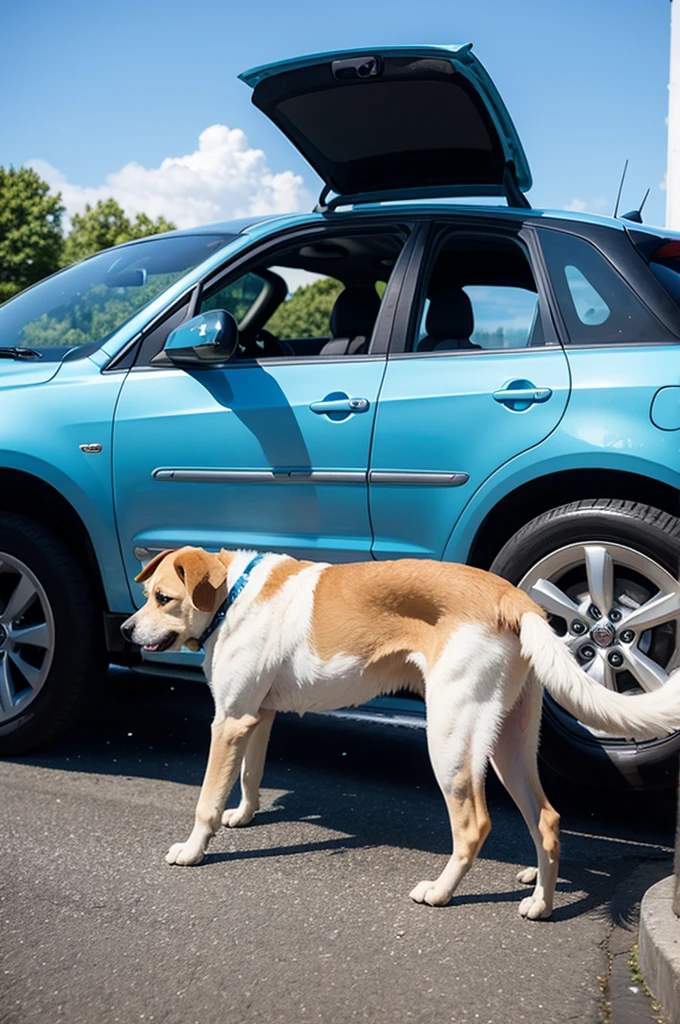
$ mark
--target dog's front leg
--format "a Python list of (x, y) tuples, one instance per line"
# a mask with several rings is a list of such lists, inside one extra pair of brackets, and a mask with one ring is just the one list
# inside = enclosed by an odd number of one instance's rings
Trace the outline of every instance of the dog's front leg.
[(244, 715), (240, 718), (228, 717), (213, 721), (211, 728), (211, 741), (207, 768), (196, 809), (194, 828), (186, 842), (174, 844), (167, 853), (166, 860), (169, 864), (194, 865), (201, 862), (210, 839), (220, 827), (222, 814), (226, 800), (236, 779), (250, 734), (260, 720), (252, 715)]

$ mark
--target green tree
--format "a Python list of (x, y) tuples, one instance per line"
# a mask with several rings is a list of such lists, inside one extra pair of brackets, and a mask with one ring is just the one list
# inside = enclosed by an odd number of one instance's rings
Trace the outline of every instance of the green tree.
[(267, 323), (266, 328), (278, 337), (287, 338), (326, 337), (330, 335), (330, 315), (337, 296), (343, 289), (341, 282), (331, 278), (324, 278), (311, 284), (299, 287), (290, 298), (279, 307)]
[(64, 211), (60, 194), (49, 195), (49, 186), (34, 170), (25, 167), (17, 170), (10, 166), (8, 170), (0, 166), (0, 304), (21, 290), (59, 269), (63, 243), (61, 228), (61, 218)]
[(62, 265), (67, 266), (99, 251), (128, 241), (176, 229), (175, 225), (161, 216), (154, 222), (145, 214), (139, 213), (134, 220), (130, 220), (116, 200), (110, 198), (106, 200), (100, 200), (93, 206), (87, 204), (83, 214), (75, 214), (72, 219), (72, 228), (65, 240), (63, 248)]

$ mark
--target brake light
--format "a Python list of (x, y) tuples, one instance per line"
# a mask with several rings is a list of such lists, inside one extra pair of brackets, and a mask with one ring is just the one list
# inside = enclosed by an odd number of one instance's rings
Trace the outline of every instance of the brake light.
[(669, 241), (665, 243), (657, 250), (653, 254), (651, 259), (654, 260), (680, 258), (680, 240), (676, 241)]

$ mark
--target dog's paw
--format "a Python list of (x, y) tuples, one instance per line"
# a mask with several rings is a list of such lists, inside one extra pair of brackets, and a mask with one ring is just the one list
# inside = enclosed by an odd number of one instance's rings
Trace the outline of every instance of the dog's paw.
[(238, 807), (225, 810), (222, 816), (222, 825), (228, 828), (232, 828), (245, 826), (251, 822), (256, 812), (256, 808), (247, 804), (239, 805)]
[(183, 866), (196, 865), (202, 861), (204, 854), (204, 848), (198, 848), (186, 841), (185, 843), (177, 843), (172, 846), (166, 855), (165, 859), (168, 864), (174, 864)]
[(537, 881), (538, 871), (537, 867), (528, 867), (517, 872), (516, 879), (517, 881), (523, 884), (533, 884)]
[(547, 919), (552, 915), (552, 906), (549, 906), (544, 897), (533, 894), (521, 901), (519, 905), (519, 912), (521, 916), (529, 920)]
[(444, 891), (438, 887), (436, 882), (426, 880), (420, 882), (410, 893), (410, 898), (419, 903), (425, 903), (431, 906), (442, 906), (448, 903), (450, 899), (450, 893)]

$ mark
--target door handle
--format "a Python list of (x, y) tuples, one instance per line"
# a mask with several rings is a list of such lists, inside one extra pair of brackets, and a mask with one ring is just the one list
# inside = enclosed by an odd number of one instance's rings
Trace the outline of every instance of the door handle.
[(553, 393), (552, 389), (547, 387), (538, 387), (528, 380), (512, 380), (503, 386), (503, 388), (492, 393), (493, 400), (506, 405), (514, 411), (523, 411), (535, 403), (543, 403), (549, 400)]
[(552, 396), (552, 390), (549, 388), (535, 388), (533, 389), (506, 389), (497, 391), (493, 393), (493, 398), (498, 402), (519, 401), (537, 403), (541, 403), (546, 401)]
[(370, 406), (370, 402), (365, 398), (347, 398), (338, 399), (326, 399), (314, 402), (310, 404), (311, 411), (318, 414), (341, 413), (362, 413), (367, 411)]

